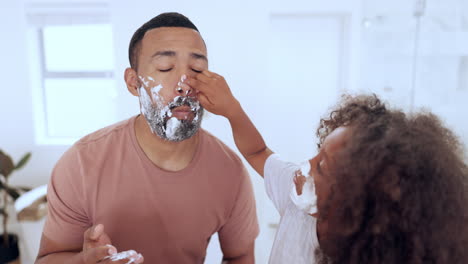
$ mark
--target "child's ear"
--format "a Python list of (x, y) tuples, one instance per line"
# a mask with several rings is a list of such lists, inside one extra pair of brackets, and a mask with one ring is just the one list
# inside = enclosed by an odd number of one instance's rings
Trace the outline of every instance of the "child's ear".
[(140, 86), (140, 80), (139, 80), (137, 72), (132, 68), (126, 68), (124, 73), (124, 77), (126, 85), (128, 90), (132, 95), (137, 96), (139, 95), (138, 89)]

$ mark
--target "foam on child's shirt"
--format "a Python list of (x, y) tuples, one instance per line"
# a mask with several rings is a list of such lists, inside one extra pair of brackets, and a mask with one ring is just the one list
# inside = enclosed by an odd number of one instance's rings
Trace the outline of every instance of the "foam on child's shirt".
[(310, 165), (309, 160), (300, 164), (300, 169), (301, 173), (306, 179), (306, 181), (302, 187), (302, 191), (301, 195), (297, 195), (296, 186), (293, 181), (290, 195), (291, 199), (298, 209), (302, 210), (308, 214), (312, 214), (317, 213), (317, 199), (315, 191), (314, 179), (309, 175), (310, 169)]

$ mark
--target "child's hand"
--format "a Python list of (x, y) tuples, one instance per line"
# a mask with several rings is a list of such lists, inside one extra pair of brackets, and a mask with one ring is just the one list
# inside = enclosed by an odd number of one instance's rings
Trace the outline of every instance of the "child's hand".
[(306, 181), (306, 177), (302, 175), (301, 171), (299, 170), (295, 172), (295, 175), (293, 179), (294, 185), (295, 183), (296, 191), (297, 195), (302, 195), (303, 189), (303, 187)]
[(206, 70), (198, 74), (194, 77), (189, 77), (184, 83), (196, 90), (198, 99), (203, 107), (214, 114), (221, 115), (227, 118), (229, 118), (237, 112), (240, 106), (235, 97), (233, 96), (227, 83), (223, 77), (215, 73)]

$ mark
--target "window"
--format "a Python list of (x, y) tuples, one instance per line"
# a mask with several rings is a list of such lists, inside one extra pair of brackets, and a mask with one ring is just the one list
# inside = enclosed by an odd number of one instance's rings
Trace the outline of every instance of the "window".
[(43, 6), (30, 8), (29, 17), (31, 28), (30, 36), (31, 44), (31, 68), (36, 129), (36, 140), (38, 144), (70, 144), (85, 135), (116, 121), (116, 86), (114, 78), (114, 69), (112, 28), (108, 21), (108, 16), (105, 12), (106, 6), (84, 6), (69, 8), (47, 6), (46, 11)]

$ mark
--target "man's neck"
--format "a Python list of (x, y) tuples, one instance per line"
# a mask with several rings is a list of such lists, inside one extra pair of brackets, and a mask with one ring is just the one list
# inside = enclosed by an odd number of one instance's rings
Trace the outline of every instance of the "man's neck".
[(197, 149), (199, 140), (199, 132), (189, 139), (178, 142), (167, 141), (152, 133), (150, 128), (145, 119), (144, 116), (140, 115), (135, 119), (135, 132), (137, 141), (143, 151), (150, 160), (157, 166), (162, 169), (169, 171), (180, 171), (189, 165), (193, 158)]

